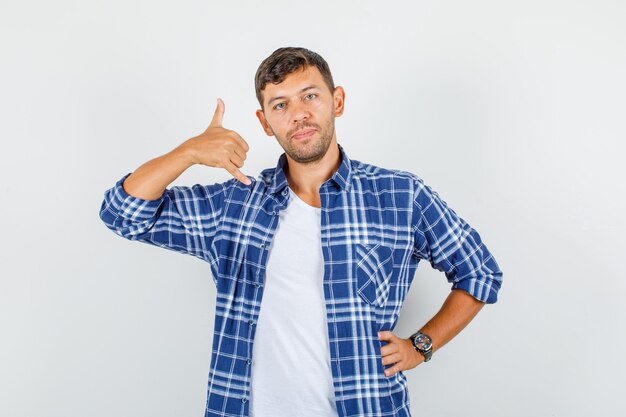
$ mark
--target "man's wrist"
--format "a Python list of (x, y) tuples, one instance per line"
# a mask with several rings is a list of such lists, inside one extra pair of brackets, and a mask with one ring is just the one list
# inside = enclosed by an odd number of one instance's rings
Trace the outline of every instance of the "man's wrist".
[(409, 340), (410, 339), (416, 351), (421, 354), (424, 358), (424, 362), (428, 362), (432, 358), (433, 348), (432, 339), (426, 334), (421, 331), (419, 331), (410, 336)]
[(186, 166), (188, 168), (194, 165), (199, 164), (198, 156), (194, 148), (190, 142), (190, 139), (180, 145), (171, 152), (172, 156), (182, 161)]

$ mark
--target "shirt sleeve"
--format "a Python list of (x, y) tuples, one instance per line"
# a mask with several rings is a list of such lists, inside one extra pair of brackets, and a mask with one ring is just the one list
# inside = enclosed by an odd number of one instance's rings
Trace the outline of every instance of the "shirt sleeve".
[(220, 224), (225, 190), (225, 184), (197, 185), (190, 187), (177, 186), (167, 189), (158, 200), (146, 200), (131, 196), (124, 191), (122, 183), (131, 174), (127, 174), (110, 189), (106, 191), (100, 210), (100, 217), (107, 227), (119, 235), (130, 240), (136, 240), (183, 253), (192, 255), (211, 263), (215, 261), (216, 255), (211, 252), (211, 245)]
[(414, 255), (419, 258), (428, 260), (435, 269), (444, 272), (453, 289), (462, 289), (481, 302), (490, 303), (495, 303), (502, 281), (502, 272), (495, 259), (483, 243), (479, 234), (465, 221), (456, 214), (436, 192), (417, 178), (416, 183), (413, 212), (413, 231), (415, 240)]

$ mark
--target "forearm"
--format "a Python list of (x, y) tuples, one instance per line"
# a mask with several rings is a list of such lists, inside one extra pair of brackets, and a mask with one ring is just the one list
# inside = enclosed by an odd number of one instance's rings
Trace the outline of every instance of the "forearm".
[(125, 192), (132, 196), (147, 200), (156, 200), (162, 195), (166, 188), (188, 168), (195, 164), (192, 155), (185, 146), (181, 145), (167, 154), (160, 156), (145, 163), (136, 170), (124, 181), (123, 186)]
[(467, 325), (476, 315), (485, 304), (480, 302), (463, 290), (452, 290), (439, 311), (420, 331), (428, 335), (432, 339), (433, 347), (433, 352), (442, 347), (464, 329)]

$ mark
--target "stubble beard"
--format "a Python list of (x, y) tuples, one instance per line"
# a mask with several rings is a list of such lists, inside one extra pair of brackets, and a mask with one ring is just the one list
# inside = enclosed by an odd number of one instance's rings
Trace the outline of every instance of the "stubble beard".
[[(274, 135), (287, 155), (296, 162), (304, 164), (309, 164), (314, 163), (322, 159), (328, 150), (334, 134), (334, 118), (332, 114), (330, 118), (323, 127), (316, 124), (310, 124), (304, 123), (289, 131), (286, 135), (288, 139), (281, 138), (274, 131)], [(320, 135), (318, 140), (313, 137), (303, 140), (292, 139), (291, 137), (296, 131), (308, 128), (314, 128), (317, 130), (316, 135)]]

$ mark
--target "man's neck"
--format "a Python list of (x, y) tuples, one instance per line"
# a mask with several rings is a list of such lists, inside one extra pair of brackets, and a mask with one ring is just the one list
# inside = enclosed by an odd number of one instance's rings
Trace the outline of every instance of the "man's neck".
[(289, 186), (297, 195), (304, 199), (319, 201), (319, 188), (325, 182), (334, 174), (341, 164), (341, 154), (335, 138), (333, 138), (328, 150), (324, 156), (319, 160), (308, 164), (298, 163), (287, 156), (288, 162), (288, 166), (286, 170), (286, 174)]

